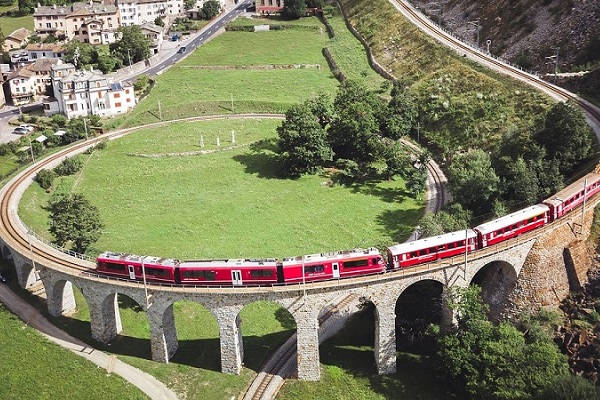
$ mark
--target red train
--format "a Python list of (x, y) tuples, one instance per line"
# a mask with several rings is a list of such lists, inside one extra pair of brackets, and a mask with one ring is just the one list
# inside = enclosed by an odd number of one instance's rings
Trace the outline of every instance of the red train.
[(162, 283), (192, 285), (214, 285), (229, 286), (285, 284), (336, 279), (383, 272), (422, 264), (488, 247), (543, 226), (563, 216), (600, 191), (600, 174), (591, 173), (541, 203), (510, 214), (473, 228), (395, 245), (387, 249), (387, 266), (377, 249), (373, 248), (308, 255), (281, 259), (238, 259), (185, 261), (107, 252), (100, 254), (97, 260), (97, 271), (104, 274), (134, 280), (144, 280)]
[(248, 285), (267, 285), (316, 281), (349, 277), (353, 276), (384, 272), (387, 268), (378, 250), (374, 248), (364, 250), (360, 249), (287, 258), (280, 261), (273, 259), (242, 259), (181, 261), (174, 259), (164, 259), (119, 253), (106, 252), (99, 255), (97, 259), (97, 271), (105, 274), (133, 280), (146, 280), (156, 282), (195, 285), (231, 285), (235, 286)]

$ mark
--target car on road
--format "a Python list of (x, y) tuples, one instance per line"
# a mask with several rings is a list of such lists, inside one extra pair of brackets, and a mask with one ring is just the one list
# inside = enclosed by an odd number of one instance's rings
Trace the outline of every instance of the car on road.
[(18, 127), (13, 130), (14, 135), (15, 134), (24, 135), (28, 133), (28, 132), (25, 128), (19, 127)]
[(9, 271), (5, 270), (4, 271), (0, 271), (0, 282), (3, 283), (8, 283), (11, 279), (11, 275)]
[(184, 46), (183, 46), (179, 48), (178, 53), (185, 53), (187, 50), (188, 49)]
[(30, 125), (26, 124), (21, 124), (19, 127), (24, 129), (28, 131), (28, 132), (32, 132), (34, 129), (34, 127)]

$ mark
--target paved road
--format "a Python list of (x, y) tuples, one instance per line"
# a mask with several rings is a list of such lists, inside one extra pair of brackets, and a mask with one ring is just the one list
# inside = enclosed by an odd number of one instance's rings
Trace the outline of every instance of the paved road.
[(120, 361), (115, 357), (102, 352), (89, 346), (56, 327), (46, 319), (33, 307), (17, 295), (6, 285), (0, 284), (0, 301), (28, 325), (40, 331), (45, 337), (76, 354), (85, 358), (112, 373), (122, 377), (138, 388), (152, 399), (159, 400), (177, 400), (177, 395), (152, 376)]

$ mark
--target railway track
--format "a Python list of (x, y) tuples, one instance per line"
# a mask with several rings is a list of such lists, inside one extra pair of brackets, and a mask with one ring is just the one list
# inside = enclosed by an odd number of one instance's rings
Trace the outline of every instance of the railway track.
[[(247, 389), (242, 398), (244, 400), (269, 400), (273, 399), (287, 378), (292, 376), (295, 366), (297, 357), (296, 334), (293, 334), (286, 342), (270, 359)], [(319, 344), (334, 334), (338, 330), (330, 328), (327, 323), (335, 316), (342, 311), (346, 317), (352, 314), (351, 305), (357, 301), (357, 296), (353, 295), (347, 295), (334, 301), (328, 305), (325, 311), (318, 319), (319, 325)]]

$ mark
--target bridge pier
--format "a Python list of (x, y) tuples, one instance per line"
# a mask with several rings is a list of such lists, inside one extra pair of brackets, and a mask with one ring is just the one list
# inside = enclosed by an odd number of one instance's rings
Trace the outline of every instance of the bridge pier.
[(173, 304), (171, 304), (165, 309), (160, 309), (157, 305), (146, 309), (149, 321), (152, 359), (157, 362), (168, 363), (170, 359), (175, 353), (178, 347), (178, 342), (174, 318)]
[(38, 277), (36, 276), (34, 267), (31, 260), (19, 254), (17, 254), (13, 259), (14, 264), (18, 282), (21, 287), (26, 289), (31, 287), (38, 281)]
[(242, 307), (240, 306), (226, 306), (211, 310), (216, 317), (219, 326), (220, 336), (221, 371), (225, 373), (234, 374), (239, 374), (241, 370), (243, 358), (243, 344), (241, 328), (241, 320), (239, 313)]
[(47, 305), (49, 313), (54, 316), (59, 316), (76, 308), (76, 304), (71, 281), (62, 281), (56, 282), (53, 286), (48, 280), (43, 280), (45, 290), (47, 298)]
[(397, 371), (396, 360), (396, 337), (395, 314), (395, 302), (391, 301), (376, 305), (376, 316), (374, 354), (378, 372), (379, 375), (393, 374)]
[(100, 301), (95, 301), (86, 296), (86, 291), (84, 291), (84, 295), (88, 303), (90, 315), (91, 330), (92, 338), (105, 344), (118, 335), (118, 334), (122, 329), (120, 314), (117, 301), (117, 293), (111, 293), (107, 295)]
[(293, 314), (297, 325), (297, 361), (298, 379), (308, 381), (316, 381), (320, 380), (319, 342), (318, 337), (319, 326), (317, 314), (318, 310), (303, 308)]

